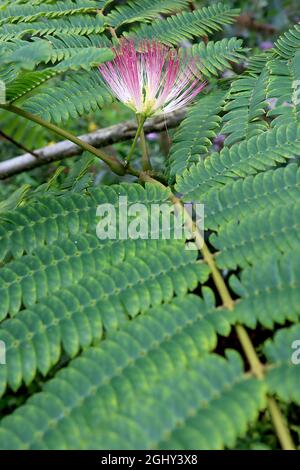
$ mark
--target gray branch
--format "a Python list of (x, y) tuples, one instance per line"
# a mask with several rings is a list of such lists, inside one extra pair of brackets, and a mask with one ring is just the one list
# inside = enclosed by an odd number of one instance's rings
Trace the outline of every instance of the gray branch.
[[(28, 153), (0, 162), (0, 180), (8, 177), (49, 163), (78, 155), (80, 155), (83, 151), (80, 147), (69, 141), (65, 140), (49, 146), (44, 147), (34, 151), (36, 157)], [(122, 123), (98, 130), (94, 132), (80, 136), (83, 141), (87, 142), (97, 148), (108, 146), (117, 142), (124, 141), (133, 138), (137, 129), (137, 124), (133, 119)], [(145, 133), (160, 132), (169, 128), (173, 128), (177, 126), (185, 116), (185, 110), (180, 110), (169, 114), (147, 119), (144, 127)]]

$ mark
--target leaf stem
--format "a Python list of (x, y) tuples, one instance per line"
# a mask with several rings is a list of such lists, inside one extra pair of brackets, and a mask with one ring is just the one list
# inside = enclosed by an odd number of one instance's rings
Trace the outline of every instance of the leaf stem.
[(289, 432), (285, 432), (288, 428), (286, 420), (282, 414), (278, 405), (273, 397), (268, 397), (268, 408), (270, 413), (274, 428), (275, 429), (282, 448), (282, 449), (287, 450), (296, 450), (291, 436)]
[(38, 124), (61, 136), (74, 143), (83, 149), (88, 151), (96, 156), (105, 162), (111, 169), (115, 173), (119, 175), (124, 175), (126, 171), (125, 167), (122, 162), (113, 156), (108, 155), (103, 151), (94, 147), (75, 136), (71, 133), (49, 122), (44, 120), (38, 116), (26, 111), (11, 104), (1, 104), (0, 107), (1, 108), (25, 118)]

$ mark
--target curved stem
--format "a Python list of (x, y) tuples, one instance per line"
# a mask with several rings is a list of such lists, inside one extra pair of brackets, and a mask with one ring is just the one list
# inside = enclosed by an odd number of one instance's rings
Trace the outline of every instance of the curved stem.
[[(148, 171), (152, 170), (149, 155), (147, 144), (143, 127), (142, 127), (140, 135), (140, 139), (142, 155), (142, 167), (144, 171)], [(138, 125), (142, 118), (137, 115), (137, 119)]]
[(138, 127), (133, 141), (129, 152), (126, 159), (127, 165), (131, 159), (137, 144), (139, 138), (143, 129), (143, 126), (146, 119), (146, 116), (142, 115), (138, 116), (137, 114), (138, 126)]
[[(170, 200), (184, 211), (184, 219), (191, 233), (193, 233), (195, 238), (195, 242), (198, 248), (201, 252), (204, 260), (209, 266), (217, 289), (222, 300), (224, 306), (230, 310), (234, 308), (235, 303), (231, 296), (227, 286), (215, 262), (215, 260), (188, 211), (183, 207), (180, 199), (171, 193)], [(296, 450), (287, 424), (278, 405), (273, 397), (267, 397), (267, 406), (278, 438), (283, 450)], [(253, 375), (259, 379), (264, 378), (264, 368), (257, 354), (249, 336), (245, 328), (241, 325), (236, 325), (236, 332), (250, 366)], [(142, 173), (139, 177), (145, 181), (152, 182), (164, 186), (156, 180), (147, 175)]]
[(96, 156), (105, 162), (111, 169), (115, 173), (119, 175), (124, 175), (126, 172), (124, 165), (116, 158), (107, 154), (101, 150), (96, 148), (89, 144), (83, 141), (69, 132), (49, 122), (44, 120), (40, 117), (26, 111), (11, 104), (1, 104), (0, 107), (1, 108), (25, 118), (38, 124), (63, 137), (71, 141), (83, 149), (88, 151)]

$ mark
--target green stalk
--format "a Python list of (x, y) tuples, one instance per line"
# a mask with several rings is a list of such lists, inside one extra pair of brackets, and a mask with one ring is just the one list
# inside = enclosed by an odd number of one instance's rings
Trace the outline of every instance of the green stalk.
[(127, 164), (129, 163), (131, 159), (137, 144), (139, 138), (143, 130), (143, 126), (146, 119), (146, 116), (144, 115), (137, 115), (138, 127), (133, 141), (129, 152), (126, 159)]
[(101, 150), (96, 148), (80, 139), (69, 132), (49, 122), (44, 120), (40, 117), (26, 111), (11, 104), (1, 104), (0, 107), (1, 108), (25, 118), (38, 124), (44, 127), (79, 146), (83, 149), (88, 151), (96, 156), (105, 162), (111, 169), (115, 173), (119, 175), (124, 175), (126, 172), (125, 166), (117, 158), (108, 155)]
[[(148, 171), (152, 170), (147, 144), (143, 127), (142, 127), (140, 135), (140, 139), (142, 155), (142, 167), (144, 171)], [(142, 119), (143, 118), (138, 115), (137, 116), (137, 120), (139, 126), (139, 123)]]

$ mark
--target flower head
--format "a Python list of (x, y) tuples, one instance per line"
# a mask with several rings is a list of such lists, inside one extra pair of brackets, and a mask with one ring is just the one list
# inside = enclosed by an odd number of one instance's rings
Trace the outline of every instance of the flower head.
[(155, 41), (141, 41), (136, 49), (134, 40), (123, 40), (118, 48), (114, 49), (115, 57), (112, 61), (101, 64), (99, 69), (105, 81), (117, 98), (137, 113), (147, 116), (174, 111), (190, 102), (206, 85), (199, 74), (197, 65), (194, 59), (184, 59), (180, 52)]

